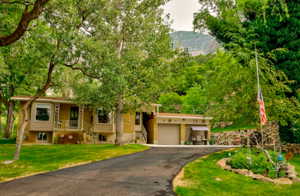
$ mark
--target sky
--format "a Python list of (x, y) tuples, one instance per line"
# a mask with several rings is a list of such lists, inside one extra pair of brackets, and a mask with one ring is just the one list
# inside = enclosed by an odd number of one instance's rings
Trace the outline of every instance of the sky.
[(169, 13), (171, 17), (171, 20), (173, 20), (173, 24), (170, 26), (176, 31), (192, 31), (193, 29), (193, 13), (197, 12), (200, 8), (200, 6), (198, 2), (198, 0), (171, 0), (170, 2), (166, 4), (164, 8), (165, 12), (165, 14)]

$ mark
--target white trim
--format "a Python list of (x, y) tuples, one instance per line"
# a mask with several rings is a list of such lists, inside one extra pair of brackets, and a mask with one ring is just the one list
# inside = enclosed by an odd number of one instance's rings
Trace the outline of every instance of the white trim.
[(158, 113), (157, 118), (165, 118), (163, 119), (167, 118), (184, 119), (193, 119), (206, 120), (210, 120), (214, 119), (211, 117), (203, 117), (189, 116), (160, 116)]
[[(65, 103), (74, 104), (74, 102), (70, 100), (56, 100), (48, 98), (37, 98), (39, 99), (35, 100), (35, 102), (44, 102), (59, 103)], [(32, 98), (15, 97), (13, 97), (12, 100), (21, 101), (28, 101)]]
[[(33, 119), (35, 122), (52, 122), (52, 104), (48, 103), (36, 103), (34, 105), (34, 114)], [(44, 108), (48, 109), (49, 115), (49, 119), (47, 121), (45, 120), (38, 120), (36, 119), (37, 113), (37, 108)], [(48, 107), (38, 107), (39, 104), (42, 105), (40, 104), (48, 105)]]
[(201, 131), (199, 132), (204, 131), (209, 131), (209, 128), (206, 126), (191, 126), (192, 131)]

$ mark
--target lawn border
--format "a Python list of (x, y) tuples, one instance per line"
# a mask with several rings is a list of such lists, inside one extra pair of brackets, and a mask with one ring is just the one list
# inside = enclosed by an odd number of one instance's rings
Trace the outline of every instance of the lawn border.
[(212, 155), (213, 154), (221, 153), (229, 151), (232, 151), (240, 147), (232, 147), (234, 148), (230, 148), (226, 149), (211, 153), (207, 154), (203, 156), (201, 156), (192, 161), (187, 163), (184, 165), (183, 166), (176, 174), (176, 175), (173, 176), (171, 186), (172, 190), (175, 196), (176, 195), (177, 195), (175, 191), (176, 187), (177, 187), (175, 183), (175, 179), (176, 181), (179, 177), (180, 179), (180, 175), (183, 175), (184, 178), (184, 169), (186, 166), (188, 164), (195, 161), (200, 159), (204, 159)]
[(125, 157), (128, 156), (133, 155), (144, 152), (148, 151), (153, 148), (148, 146), (147, 146), (143, 144), (139, 144), (149, 148), (142, 151), (136, 152), (130, 154), (126, 154), (119, 156), (114, 157), (100, 160), (88, 161), (84, 161), (72, 164), (69, 164), (58, 168), (58, 169), (50, 171), (44, 171), (32, 173), (26, 175), (14, 177), (12, 178), (8, 178), (4, 180), (0, 180), (0, 184), (8, 183), (12, 181), (17, 180), (24, 178), (38, 175), (42, 175), (48, 173), (54, 172), (65, 169), (81, 166), (90, 164), (102, 161), (104, 161), (112, 159), (116, 159), (121, 157)]

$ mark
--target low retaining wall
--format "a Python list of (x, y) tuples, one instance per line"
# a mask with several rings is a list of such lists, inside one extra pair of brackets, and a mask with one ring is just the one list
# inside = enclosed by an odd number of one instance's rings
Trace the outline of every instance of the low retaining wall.
[(300, 144), (284, 144), (286, 145), (282, 145), (281, 148), (283, 152), (292, 152), (294, 154), (300, 154)]
[(229, 165), (226, 163), (231, 159), (229, 158), (223, 158), (217, 162), (217, 166), (218, 164), (222, 169), (226, 170), (239, 174), (250, 177), (256, 180), (260, 180), (262, 181), (269, 182), (277, 184), (291, 184), (294, 182), (299, 182), (300, 180), (297, 176), (297, 173), (294, 166), (289, 164), (287, 165), (286, 172), (286, 177), (279, 178), (275, 179), (272, 179), (268, 177), (259, 174), (255, 174), (251, 171), (246, 169), (235, 169), (233, 168)]
[[(248, 144), (252, 145), (256, 145), (257, 141), (261, 143), (261, 131), (257, 129), (247, 129), (243, 130), (234, 131), (211, 133), (211, 144), (220, 145), (248, 145)], [(275, 123), (270, 123), (264, 127), (263, 130), (264, 145), (277, 145), (280, 143), (279, 132), (279, 126)]]

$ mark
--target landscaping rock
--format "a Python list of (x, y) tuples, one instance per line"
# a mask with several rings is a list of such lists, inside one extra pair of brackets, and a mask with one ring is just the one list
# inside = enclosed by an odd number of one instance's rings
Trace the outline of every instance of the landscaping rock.
[[(287, 170), (288, 178), (284, 178), (272, 179), (268, 177), (259, 174), (255, 174), (251, 171), (246, 169), (234, 169), (229, 165), (226, 163), (231, 159), (229, 158), (223, 158), (217, 162), (217, 166), (218, 165), (225, 170), (231, 171), (235, 173), (250, 177), (254, 179), (254, 180), (258, 180), (266, 182), (269, 182), (277, 184), (291, 184), (294, 182), (300, 182), (300, 178), (297, 177), (297, 174), (293, 165), (288, 164), (287, 166)], [(214, 180), (218, 181), (222, 181), (221, 179), (217, 178)]]
[(253, 174), (253, 172), (249, 170), (245, 169), (235, 169), (235, 172), (236, 170), (239, 174), (247, 176), (252, 176)]
[(220, 166), (220, 167), (226, 170), (230, 170), (231, 168), (231, 166), (229, 165), (227, 165), (227, 160), (228, 162), (229, 158), (224, 158), (220, 160), (216, 163)]
[(294, 166), (290, 164), (288, 164), (287, 166), (287, 170), (286, 174), (287, 172), (287, 177), (290, 179), (296, 179), (297, 177), (297, 173)]
[(300, 144), (285, 144), (287, 145), (282, 145), (281, 147), (283, 152), (290, 152), (294, 154), (300, 154)]
[(292, 179), (293, 182), (300, 182), (300, 178), (296, 177), (297, 178)]
[(3, 161), (3, 164), (7, 165), (10, 164), (11, 164), (15, 161), (11, 160), (10, 160)]
[(272, 181), (276, 184), (288, 184), (286, 185), (291, 184), (293, 183), (293, 181), (287, 178), (277, 178), (279, 179), (275, 179)]

